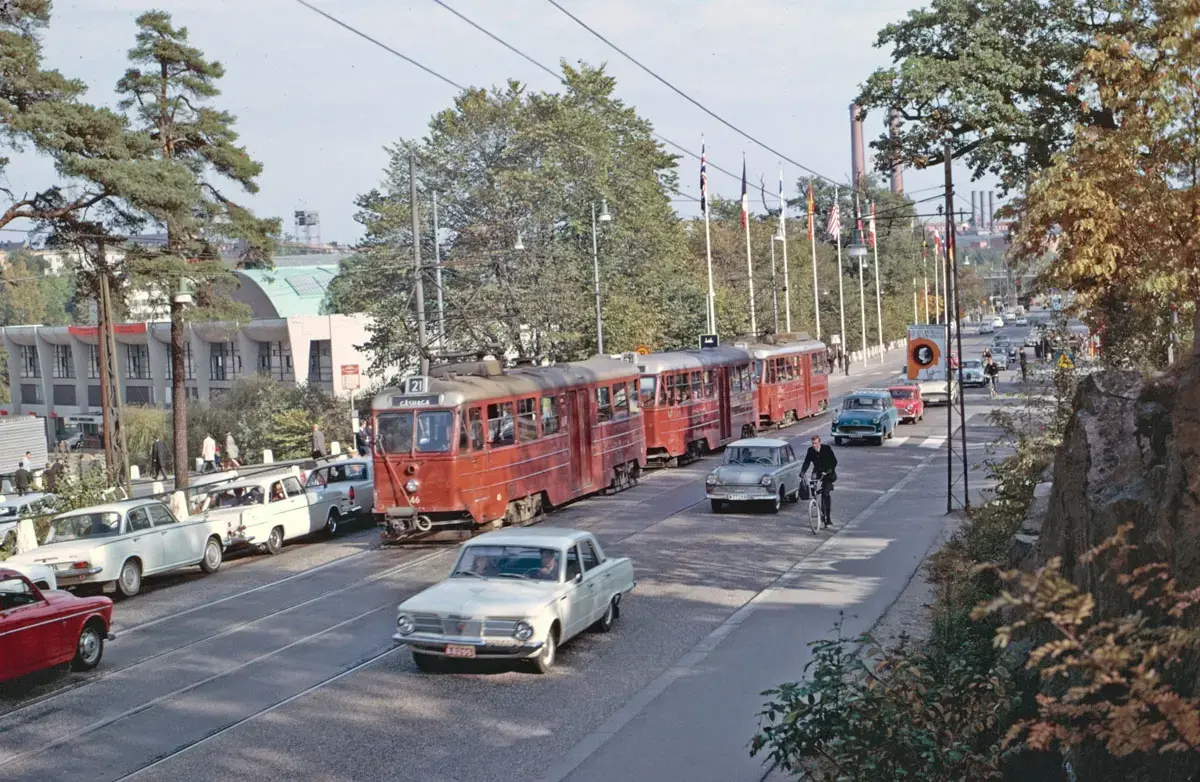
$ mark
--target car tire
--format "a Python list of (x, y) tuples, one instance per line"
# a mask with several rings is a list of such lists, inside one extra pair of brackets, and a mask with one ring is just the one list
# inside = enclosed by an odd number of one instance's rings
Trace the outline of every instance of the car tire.
[(800, 501), (801, 491), (800, 486), (798, 483), (796, 490), (790, 494), (786, 495), (785, 498), (786, 502), (794, 504)]
[(325, 533), (330, 537), (336, 536), (341, 517), (339, 511), (335, 508), (331, 508), (327, 520), (325, 527)]
[(534, 671), (539, 674), (545, 674), (549, 672), (556, 661), (557, 655), (557, 632), (553, 628), (548, 634), (545, 643), (539, 653), (532, 660)]
[(618, 611), (617, 604), (620, 596), (614, 595), (609, 602), (605, 612), (602, 616), (591, 628), (598, 633), (608, 633), (613, 629)]
[(77, 671), (87, 671), (96, 668), (102, 660), (106, 633), (97, 621), (92, 621), (84, 625), (77, 640), (76, 653), (72, 663), (72, 668)]
[(265, 552), (273, 556), (278, 555), (281, 551), (283, 547), (283, 539), (284, 535), (282, 526), (275, 526), (270, 532), (264, 545)]
[(770, 513), (776, 514), (780, 512), (783, 503), (784, 491), (782, 487), (781, 487), (778, 493), (768, 507)]
[(132, 597), (139, 593), (142, 581), (142, 570), (140, 562), (135, 559), (129, 559), (123, 564), (116, 584), (117, 590), (123, 597), (128, 598)]
[(209, 574), (216, 573), (221, 567), (223, 560), (223, 548), (218, 538), (214, 536), (209, 538), (205, 546), (202, 559), (200, 563), (200, 568), (204, 574)]
[(717, 513), (723, 513), (726, 508), (726, 503), (725, 501), (713, 499), (714, 500), (710, 500), (710, 505), (712, 512)]
[(444, 671), (444, 661), (438, 656), (413, 651), (412, 656), (414, 664), (418, 670), (424, 673), (438, 673)]
[(894, 427), (892, 428), (887, 430), (886, 435), (886, 439), (890, 440), (894, 438)]

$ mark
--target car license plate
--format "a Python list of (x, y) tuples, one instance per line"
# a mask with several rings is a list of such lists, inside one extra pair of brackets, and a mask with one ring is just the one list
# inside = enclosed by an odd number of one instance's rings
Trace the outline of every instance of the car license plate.
[(749, 499), (749, 495), (742, 493), (735, 494), (730, 494), (727, 499), (731, 501), (745, 501)]
[(446, 645), (445, 650), (445, 656), (459, 658), (474, 658), (476, 655), (476, 650), (474, 646), (460, 645)]

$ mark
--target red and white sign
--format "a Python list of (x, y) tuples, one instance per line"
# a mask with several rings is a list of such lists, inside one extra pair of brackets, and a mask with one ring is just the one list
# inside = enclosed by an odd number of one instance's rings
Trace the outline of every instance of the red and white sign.
[(360, 376), (359, 365), (354, 364), (348, 365), (341, 365), (341, 372), (342, 386), (344, 390), (357, 390), (360, 386)]

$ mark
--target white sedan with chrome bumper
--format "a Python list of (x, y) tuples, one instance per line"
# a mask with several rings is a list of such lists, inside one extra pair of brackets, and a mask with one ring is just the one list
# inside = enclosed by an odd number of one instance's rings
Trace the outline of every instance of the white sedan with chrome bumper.
[(559, 646), (590, 627), (605, 633), (612, 628), (624, 598), (635, 586), (632, 562), (626, 557), (607, 557), (592, 534), (568, 529), (534, 529), (517, 528), (487, 533), (465, 544), (448, 578), (399, 605), (394, 642), (409, 646), (416, 666), (425, 672), (440, 668), (450, 659), (496, 659), (531, 662), (538, 673), (546, 673), (554, 664)]

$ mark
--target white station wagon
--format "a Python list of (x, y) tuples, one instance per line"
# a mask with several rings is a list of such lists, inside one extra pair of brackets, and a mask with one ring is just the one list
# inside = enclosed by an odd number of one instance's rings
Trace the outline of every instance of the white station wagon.
[(54, 569), (59, 588), (100, 583), (106, 592), (116, 591), (127, 597), (138, 594), (144, 577), (199, 564), (204, 573), (215, 573), (222, 565), (224, 548), (219, 529), (211, 522), (197, 517), (179, 521), (163, 503), (155, 500), (139, 499), (94, 506), (64, 513), (52, 518), (45, 542), (35, 549), (10, 558), (9, 563), (46, 565)]
[(195, 510), (219, 527), (225, 546), (251, 545), (260, 547), (269, 554), (279, 554), (285, 541), (323, 530), (333, 533), (342, 519), (350, 515), (350, 504), (346, 496), (337, 493), (303, 488), (296, 474), (277, 471), (234, 480), (212, 489)]
[(538, 673), (546, 673), (554, 664), (558, 646), (590, 627), (608, 633), (619, 614), (623, 597), (635, 587), (632, 561), (624, 557), (606, 557), (596, 539), (589, 533), (567, 529), (544, 528), (538, 529), (515, 528), (487, 533), (463, 545), (449, 578), (400, 604), (393, 641), (409, 646), (418, 669), (436, 671), (447, 658), (530, 660)]

